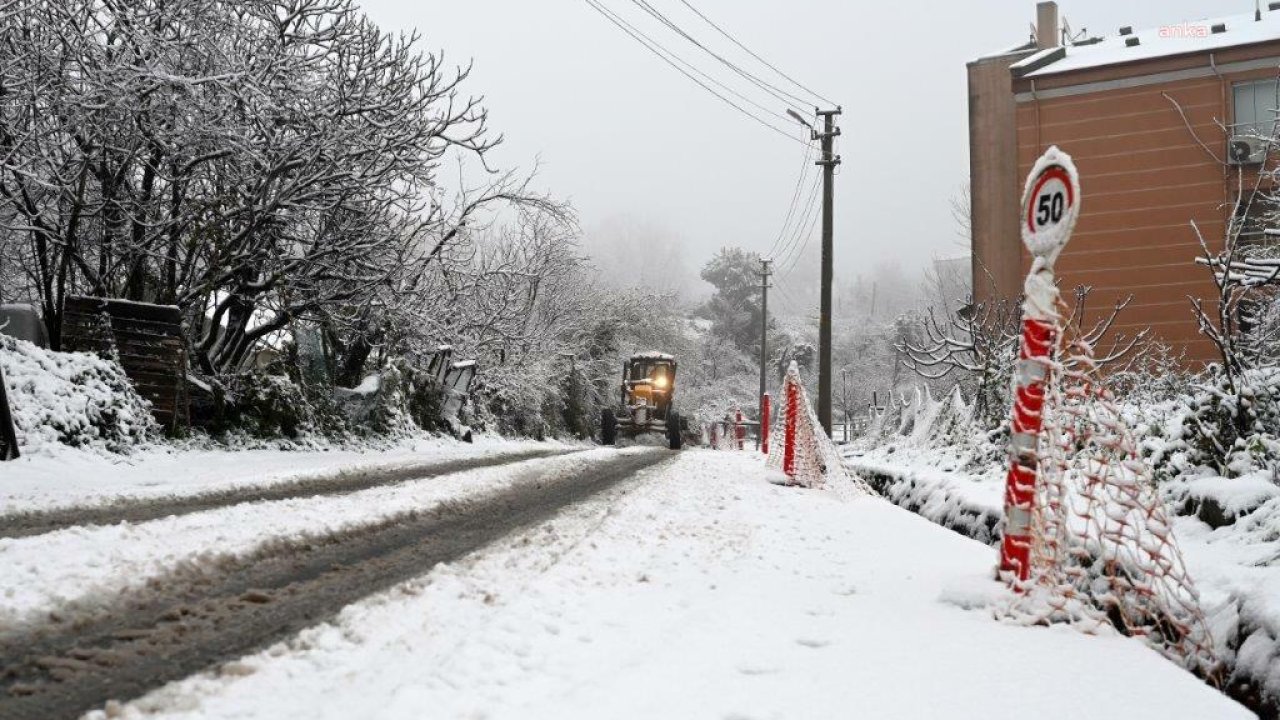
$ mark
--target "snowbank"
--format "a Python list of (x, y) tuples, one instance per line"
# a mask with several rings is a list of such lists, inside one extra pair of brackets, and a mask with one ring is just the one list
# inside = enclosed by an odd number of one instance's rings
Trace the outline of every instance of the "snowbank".
[(916, 513), (942, 526), (988, 545), (995, 545), (999, 539), (998, 528), (1002, 519), (1000, 504), (991, 502), (989, 496), (1000, 490), (995, 484), (978, 482), (962, 474), (957, 476), (951, 469), (941, 470), (935, 467), (911, 467), (898, 463), (868, 459), (858, 454), (852, 454), (845, 459), (846, 466), (862, 478), (879, 494), (899, 506)]
[(126, 453), (157, 438), (160, 431), (152, 416), (149, 403), (139, 396), (119, 365), (92, 354), (56, 352), (40, 348), (31, 343), (0, 335), (0, 365), (3, 369), (20, 448), (24, 454), (50, 455), (68, 446), (100, 453)]
[[(1161, 485), (1162, 495), (1170, 509), (1183, 515), (1173, 519), (1175, 533), (1201, 596), (1220, 656), (1234, 671), (1231, 682), (1245, 688), (1238, 695), (1268, 694), (1272, 705), (1280, 704), (1280, 554), (1275, 543), (1280, 534), (1280, 490), (1270, 472), (1259, 471), (1239, 477), (1225, 478), (1212, 475), (1184, 475)], [(885, 498), (938, 524), (984, 542), (995, 542), (1001, 517), (1006, 467), (993, 439), (972, 431), (955, 433), (944, 405), (923, 394), (892, 407), (864, 438), (845, 448), (846, 466), (865, 477)], [(1146, 430), (1147, 450), (1155, 446), (1159, 428), (1173, 425), (1179, 433), (1184, 420), (1177, 416), (1163, 423), (1135, 423)], [(1143, 408), (1151, 418), (1166, 411)]]

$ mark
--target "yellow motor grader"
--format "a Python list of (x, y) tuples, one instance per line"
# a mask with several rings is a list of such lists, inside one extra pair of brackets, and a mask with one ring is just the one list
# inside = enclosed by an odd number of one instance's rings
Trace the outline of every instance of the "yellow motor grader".
[(643, 442), (647, 440), (665, 441), (670, 449), (679, 450), (683, 443), (682, 424), (673, 404), (677, 364), (673, 356), (659, 352), (637, 353), (624, 363), (621, 390), (621, 408), (603, 408), (601, 422), (601, 442), (606, 445)]

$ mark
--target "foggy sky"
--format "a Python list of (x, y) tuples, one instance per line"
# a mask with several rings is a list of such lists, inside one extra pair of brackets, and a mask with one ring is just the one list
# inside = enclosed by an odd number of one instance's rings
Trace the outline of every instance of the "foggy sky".
[[(720, 246), (733, 245), (764, 253), (774, 244), (797, 181), (803, 147), (747, 119), (685, 78), (606, 21), (583, 0), (363, 0), (366, 11), (384, 28), (419, 31), (426, 49), (443, 50), (450, 61), (476, 63), (466, 91), (486, 95), (492, 126), (507, 137), (496, 161), (529, 168), (540, 159), (539, 186), (573, 202), (589, 235), (634, 225), (663, 235), (692, 274)], [(936, 257), (967, 253), (958, 238), (948, 201), (968, 180), (966, 61), (1026, 40), (1034, 17), (1034, 0), (839, 2), (832, 0), (690, 0), (692, 4), (778, 68), (844, 107), (837, 152), (844, 157), (836, 187), (836, 273), (850, 278), (890, 261), (910, 270)], [(1064, 0), (1059, 9), (1074, 28), (1113, 35), (1121, 24), (1143, 27), (1252, 11), (1253, 0)], [(629, 0), (602, 0), (670, 48), (723, 81), (731, 81), (729, 70), (648, 18)], [(771, 81), (784, 82), (739, 53), (676, 0), (649, 0), (691, 34)], [(800, 293), (817, 268), (799, 268), (788, 281)], [(739, 82), (733, 85), (767, 107), (782, 104)], [(802, 263), (817, 263), (812, 246)], [(660, 260), (670, 269), (671, 251)]]

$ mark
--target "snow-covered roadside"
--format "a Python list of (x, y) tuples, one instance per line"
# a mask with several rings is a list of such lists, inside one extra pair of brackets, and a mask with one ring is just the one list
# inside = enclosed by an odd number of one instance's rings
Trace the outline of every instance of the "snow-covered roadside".
[(865, 479), (877, 492), (895, 504), (921, 515), (933, 522), (987, 544), (995, 544), (998, 539), (998, 529), (1001, 518), (1002, 487), (999, 483), (957, 472), (958, 461), (913, 464), (902, 455), (890, 460), (883, 455), (868, 457), (862, 453), (853, 453), (845, 457), (846, 467)]
[[(1202, 478), (1166, 487), (1166, 499), (1175, 507), (1212, 498), (1215, 515), (1242, 516), (1231, 524), (1214, 528), (1195, 515), (1173, 517), (1174, 531), (1202, 599), (1220, 655), (1244, 678), (1280, 698), (1280, 547), (1280, 500), (1271, 484), (1258, 478)], [(1000, 518), (1002, 511), (1003, 472), (994, 466), (980, 473), (967, 473), (957, 463), (956, 453), (948, 448), (923, 448), (906, 444), (888, 444), (868, 450), (846, 449), (846, 466), (856, 472), (879, 475), (884, 481), (876, 486), (889, 499), (944, 526), (986, 541), (992, 540), (956, 518)]]
[(762, 461), (748, 454), (687, 451), (672, 465), (643, 474), (643, 482), (623, 485), (484, 553), (354, 605), (335, 619), (261, 653), (161, 689), (109, 714), (191, 720), (221, 718), (599, 718), (1024, 718), (1247, 718), (1251, 714), (1132, 639), (1000, 624), (983, 608), (1003, 591), (990, 577), (991, 550), (872, 497), (843, 500), (834, 494), (771, 486)]
[[(57, 612), (66, 621), (117, 600), (121, 593), (140, 590), (153, 579), (180, 567), (196, 569), (248, 554), (270, 542), (320, 536), (379, 521), (408, 511), (427, 511), (442, 504), (474, 502), (522, 482), (571, 473), (616, 457), (619, 450), (599, 449), (553, 458), (527, 461), (361, 491), (349, 494), (244, 504), (137, 524), (72, 528), (31, 537), (0, 539), (0, 632)], [(637, 449), (623, 452), (656, 452)]]
[(463, 443), (451, 438), (425, 435), (400, 442), (391, 447), (365, 451), (350, 449), (310, 450), (183, 450), (156, 444), (127, 456), (111, 456), (64, 447), (55, 453), (26, 456), (0, 466), (0, 514), (64, 507), (102, 505), (122, 500), (191, 495), (249, 486), (264, 486), (372, 468), (389, 469), (417, 463), (483, 457), (548, 446), (548, 443), (509, 440), (478, 434), (474, 444)]

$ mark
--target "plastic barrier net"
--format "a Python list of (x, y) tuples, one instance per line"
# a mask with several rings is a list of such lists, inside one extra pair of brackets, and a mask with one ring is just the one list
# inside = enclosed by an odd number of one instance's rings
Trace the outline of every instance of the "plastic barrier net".
[(1091, 346), (1075, 340), (1044, 363), (1046, 373), (1043, 424), (1036, 443), (1037, 477), (1030, 510), (1029, 571), (1025, 580), (1005, 572), (1017, 593), (996, 615), (1021, 624), (1070, 623), (1089, 633), (1110, 626), (1127, 635), (1138, 636), (1171, 659), (1208, 678), (1216, 678), (1220, 668), (1200, 602), (1146, 463), (1141, 459), (1134, 440), (1097, 368)]
[(775, 408), (769, 444), (768, 465), (787, 474), (789, 484), (810, 488), (822, 486), (835, 481), (850, 483), (857, 489), (870, 492), (863, 482), (845, 473), (837, 446), (823, 430), (805, 389), (796, 363), (792, 362), (785, 376), (780, 398)]
[(742, 449), (745, 445), (745, 436), (739, 439), (737, 430), (738, 426), (730, 420), (712, 422), (707, 425), (708, 444), (712, 449), (729, 451)]

